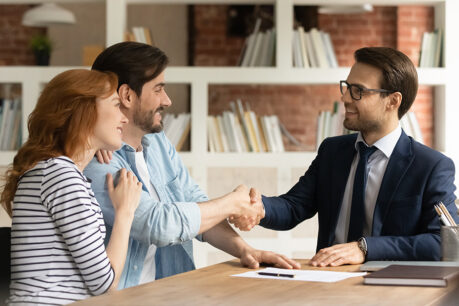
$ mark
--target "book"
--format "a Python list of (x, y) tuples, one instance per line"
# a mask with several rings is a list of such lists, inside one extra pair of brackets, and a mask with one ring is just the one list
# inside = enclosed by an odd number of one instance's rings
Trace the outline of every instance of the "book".
[(248, 123), (245, 118), (244, 111), (241, 99), (237, 99), (236, 103), (233, 107), (234, 102), (230, 102), (230, 107), (235, 109), (234, 111), (237, 116), (242, 124), (242, 127), (243, 133), (245, 137), (248, 141), (248, 151), (253, 152), (254, 150), (254, 145), (252, 141), (249, 137), (249, 130)]
[(259, 58), (259, 61), (257, 62), (257, 66), (271, 66), (270, 61), (271, 63), (272, 59), (268, 58), (270, 52), (271, 44), (271, 40), (273, 35), (271, 29), (265, 33), (263, 42), (262, 43), (261, 50)]
[(254, 111), (249, 111), (249, 116), (251, 120), (251, 126), (253, 127), (253, 131), (255, 135), (256, 142), (258, 147), (258, 152), (263, 152), (262, 142), (261, 139), (261, 135), (260, 137), (261, 132), (258, 123), (257, 116)]
[(250, 144), (252, 149), (251, 152), (260, 152), (259, 147), (259, 143), (258, 145), (257, 140), (255, 134), (255, 128), (252, 121), (250, 112), (248, 111), (247, 110), (244, 114), (244, 120), (247, 124), (248, 134), (247, 132), (247, 137), (248, 141)]
[(181, 149), (190, 132), (190, 127), (191, 113), (180, 113), (177, 117), (173, 114), (166, 114), (163, 119), (164, 132), (167, 137), (171, 143), (176, 149), (178, 151)]
[(258, 64), (260, 60), (260, 56), (262, 48), (263, 40), (264, 42), (265, 33), (261, 32), (258, 32), (256, 36), (252, 55), (249, 62), (248, 66), (255, 67), (253, 66), (258, 66)]
[(154, 45), (150, 30), (149, 28), (143, 27), (144, 35), (147, 45), (148, 44), (153, 46)]
[(391, 265), (380, 270), (364, 276), (364, 284), (375, 285), (391, 285), (414, 286), (425, 286), (446, 287), (449, 283), (454, 282), (459, 280), (459, 267), (447, 267), (427, 266), (405, 265)]
[(427, 62), (427, 48), (428, 44), (429, 34), (428, 32), (424, 32), (422, 38), (421, 48), (419, 60), (419, 67), (425, 67)]
[(309, 67), (311, 66), (309, 62), (308, 57), (306, 45), (305, 40), (305, 35), (304, 28), (301, 26), (299, 26), (297, 30), (298, 32), (299, 42), (301, 53), (302, 60), (304, 68), (305, 67)]
[(257, 121), (260, 131), (261, 147), (262, 145), (263, 152), (269, 152), (268, 144), (267, 143), (267, 139), (263, 128), (262, 117), (258, 117), (257, 120)]
[(321, 32), (321, 33), (326, 51), (328, 62), (329, 60), (329, 66), (333, 68), (337, 68), (338, 66), (337, 60), (335, 54), (333, 46), (329, 33)]
[(243, 56), (242, 57), (241, 66), (250, 66), (251, 60), (253, 56), (255, 44), (256, 42), (257, 34), (259, 31), (261, 24), (261, 19), (257, 18), (252, 34), (250, 34), (246, 41), (246, 44)]
[(293, 34), (293, 66), (296, 67), (304, 67), (304, 64), (302, 58), (300, 46), (299, 35), (298, 31), (295, 31)]
[(227, 135), (225, 132), (224, 126), (223, 119), (222, 115), (220, 115), (215, 118), (215, 119), (217, 123), (217, 129), (219, 137), (221, 137), (221, 140), (223, 148), (223, 152), (230, 152), (230, 149), (228, 141)]
[(434, 46), (435, 50), (434, 55), (434, 67), (441, 67), (442, 65), (442, 55), (443, 49), (442, 51), (443, 41), (443, 33), (442, 29), (436, 29), (435, 32), (437, 36), (436, 45)]
[(274, 142), (272, 134), (270, 131), (269, 127), (268, 120), (267, 116), (263, 116), (260, 118), (261, 126), (265, 138), (267, 149), (267, 151), (272, 152), (274, 152), (275, 147), (274, 146)]
[(276, 33), (274, 28), (272, 28), (270, 34), (270, 38), (269, 42), (267, 55), (266, 57), (266, 61), (264, 64), (264, 66), (273, 66), (273, 65), (275, 62), (275, 53)]
[(315, 50), (316, 57), (318, 61), (318, 67), (321, 68), (328, 68), (330, 67), (327, 59), (325, 48), (322, 37), (321, 32), (315, 28), (311, 28), (310, 32), (313, 46)]
[(234, 122), (235, 126), (234, 127), (236, 135), (237, 138), (241, 148), (241, 151), (238, 152), (249, 152), (249, 145), (247, 140), (244, 136), (242, 131), (242, 127), (240, 121), (238, 117), (234, 116)]
[(309, 57), (310, 66), (313, 67), (319, 67), (319, 66), (315, 52), (312, 41), (311, 35), (309, 32), (305, 32), (304, 35), (304, 39), (307, 51), (307, 53)]
[(459, 262), (443, 261), (369, 261), (361, 265), (359, 269), (361, 271), (377, 271), (390, 265), (402, 265), (423, 266), (434, 266), (455, 267), (459, 267)]
[(185, 120), (183, 125), (181, 126), (183, 127), (182, 132), (179, 139), (178, 140), (177, 144), (175, 146), (177, 151), (181, 151), (184, 144), (190, 132), (191, 127), (190, 116), (188, 115)]

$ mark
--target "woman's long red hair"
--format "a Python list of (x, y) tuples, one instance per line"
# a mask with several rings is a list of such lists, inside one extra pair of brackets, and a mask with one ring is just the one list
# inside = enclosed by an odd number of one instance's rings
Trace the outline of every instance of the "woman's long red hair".
[(88, 140), (93, 131), (97, 119), (96, 100), (110, 96), (117, 88), (117, 78), (115, 74), (92, 70), (76, 69), (63, 72), (52, 79), (45, 87), (34, 109), (28, 119), (28, 128), (29, 134), (28, 139), (16, 154), (12, 165), (5, 174), (5, 186), (0, 198), (1, 203), (10, 216), (12, 216), (12, 204), (20, 177), (28, 170), (32, 168), (40, 161), (63, 155), (71, 157), (84, 152), (89, 146)]

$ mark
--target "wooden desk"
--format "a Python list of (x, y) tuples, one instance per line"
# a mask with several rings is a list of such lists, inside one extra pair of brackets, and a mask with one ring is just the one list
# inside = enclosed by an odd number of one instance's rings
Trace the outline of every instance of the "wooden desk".
[[(459, 282), (450, 285), (446, 288), (397, 286), (377, 286), (363, 285), (363, 277), (357, 277), (334, 283), (329, 283), (277, 280), (231, 277), (231, 275), (248, 271), (236, 260), (211, 266), (138, 286), (81, 301), (73, 305), (178, 305), (182, 306), (195, 305), (338, 305), (458, 305), (459, 297)], [(342, 271), (358, 271), (359, 265), (347, 266), (332, 268), (315, 268), (307, 265), (307, 260), (300, 260), (303, 269)]]

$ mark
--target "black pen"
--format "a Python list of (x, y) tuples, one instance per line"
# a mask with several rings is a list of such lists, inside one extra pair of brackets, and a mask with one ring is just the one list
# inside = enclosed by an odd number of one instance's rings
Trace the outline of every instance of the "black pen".
[(293, 274), (283, 274), (279, 273), (263, 272), (256, 272), (260, 275), (269, 276), (281, 277), (294, 278), (295, 275)]

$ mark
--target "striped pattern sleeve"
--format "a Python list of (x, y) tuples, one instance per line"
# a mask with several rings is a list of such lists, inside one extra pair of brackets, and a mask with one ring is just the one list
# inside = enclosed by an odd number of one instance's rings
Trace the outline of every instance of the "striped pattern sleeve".
[(74, 260), (89, 291), (94, 295), (102, 294), (109, 289), (114, 279), (114, 272), (111, 266), (104, 247), (105, 228), (101, 228), (101, 218), (103, 223), (102, 211), (94, 209), (99, 207), (88, 184), (76, 169), (58, 163), (57, 166), (48, 168), (43, 178), (41, 198), (42, 202), (47, 208), (51, 217), (62, 236)]

